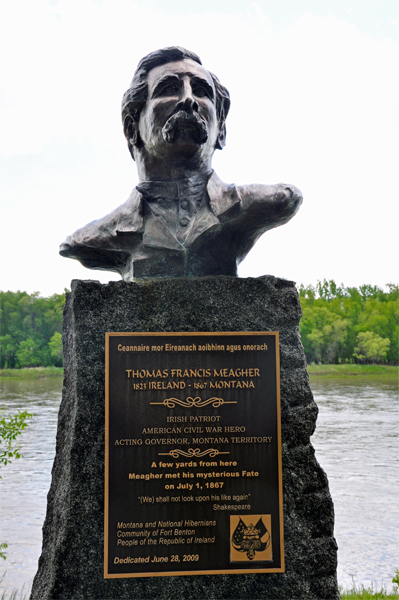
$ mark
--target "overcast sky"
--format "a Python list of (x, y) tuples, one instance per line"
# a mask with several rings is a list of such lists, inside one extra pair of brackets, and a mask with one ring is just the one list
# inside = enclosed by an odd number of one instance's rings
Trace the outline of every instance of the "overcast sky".
[(137, 182), (135, 166), (129, 155), (121, 127), (120, 102), (140, 58), (152, 50), (169, 45), (182, 45), (199, 54), (205, 67), (216, 74), (231, 93), (232, 106), (227, 122), (227, 147), (215, 153), (213, 167), (226, 183), (293, 183), (303, 191), (304, 203), (292, 222), (265, 234), (239, 268), (240, 277), (270, 274), (310, 285), (325, 278), (350, 286), (368, 283), (382, 286), (398, 280), (398, 212), (399, 2), (395, 0), (203, 0), (199, 2), (165, 0), (4, 0), (0, 9), (0, 46), (1, 50), (0, 111), (1, 290), (39, 291), (44, 296), (69, 288), (71, 279), (100, 279), (103, 283), (120, 276), (83, 268), (78, 262), (58, 256), (58, 245), (70, 234), (88, 222), (101, 217), (125, 201)]

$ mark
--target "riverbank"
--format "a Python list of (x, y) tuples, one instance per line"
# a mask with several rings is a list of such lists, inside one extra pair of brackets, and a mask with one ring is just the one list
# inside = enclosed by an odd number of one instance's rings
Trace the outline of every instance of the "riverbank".
[(9, 369), (0, 369), (0, 379), (13, 379), (17, 378), (26, 379), (35, 379), (47, 377), (63, 377), (63, 368), (51, 366), (52, 367), (35, 367), (31, 368)]
[[(311, 378), (327, 378), (356, 377), (356, 376), (367, 377), (374, 377), (392, 379), (399, 379), (399, 366), (381, 365), (338, 364), (340, 365), (330, 364), (309, 364), (308, 371)], [(63, 374), (63, 367), (42, 367), (11, 369), (0, 369), (0, 378), (8, 379), (13, 378), (33, 379), (45, 377), (61, 377)]]
[(308, 367), (308, 372), (311, 378), (313, 377), (317, 378), (321, 377), (326, 378), (357, 377), (373, 377), (394, 379), (399, 377), (399, 366), (381, 365), (340, 364), (310, 364)]

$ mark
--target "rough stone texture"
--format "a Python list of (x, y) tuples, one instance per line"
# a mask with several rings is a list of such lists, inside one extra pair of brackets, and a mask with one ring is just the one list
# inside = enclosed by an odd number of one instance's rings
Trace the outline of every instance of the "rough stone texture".
[[(63, 395), (59, 416), (56, 451), (46, 519), (43, 529), (43, 549), (30, 600), (61, 599), (195, 599), (199, 598), (216, 599), (340, 599), (336, 576), (337, 546), (333, 536), (334, 513), (326, 475), (317, 462), (309, 439), (314, 431), (318, 409), (311, 393), (298, 326), (301, 315), (299, 299), (293, 282), (267, 276), (254, 279), (240, 279), (233, 277), (186, 278), (100, 284), (94, 281), (73, 281), (64, 312), (64, 339), (65, 369)], [(281, 390), (285, 549), (286, 573), (264, 574), (108, 579), (103, 578), (104, 456), (104, 335), (106, 331), (264, 331), (280, 331), (281, 367)]]

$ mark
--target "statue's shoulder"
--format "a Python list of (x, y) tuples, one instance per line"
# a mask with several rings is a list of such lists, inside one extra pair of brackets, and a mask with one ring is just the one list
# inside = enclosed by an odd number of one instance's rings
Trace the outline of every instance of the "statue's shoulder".
[(288, 221), (298, 210), (303, 200), (301, 191), (293, 185), (282, 183), (271, 185), (257, 183), (244, 185), (228, 184), (222, 181), (214, 172), (208, 185), (212, 208), (218, 216), (233, 216), (241, 222), (250, 219), (251, 226), (255, 222), (262, 228), (265, 220), (274, 227)]
[(229, 204), (235, 204), (242, 201), (252, 201), (263, 200), (274, 194), (278, 186), (262, 184), (248, 184), (238, 185), (234, 183), (227, 183), (221, 180), (215, 172), (213, 172), (208, 184), (208, 192), (211, 198), (215, 201), (228, 201)]
[(60, 255), (67, 257), (79, 258), (79, 254), (82, 249), (94, 248), (109, 249), (118, 249), (118, 234), (121, 233), (137, 232), (142, 228), (143, 220), (141, 209), (141, 196), (135, 187), (134, 189), (126, 202), (102, 218), (91, 222), (76, 231), (65, 240), (60, 246)]

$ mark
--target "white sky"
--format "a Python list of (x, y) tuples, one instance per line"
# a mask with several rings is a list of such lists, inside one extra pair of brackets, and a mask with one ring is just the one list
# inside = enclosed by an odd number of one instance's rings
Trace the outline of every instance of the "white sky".
[(3, 0), (0, 6), (0, 115), (1, 289), (35, 291), (47, 296), (70, 286), (71, 279), (120, 279), (111, 273), (86, 270), (78, 262), (58, 256), (58, 245), (71, 233), (91, 220), (101, 217), (126, 200), (137, 181), (135, 166), (129, 155), (121, 127), (120, 102), (140, 58), (152, 50), (169, 45), (182, 45), (199, 54), (205, 67), (214, 72), (231, 93), (232, 107), (227, 122), (227, 148), (215, 153), (213, 166), (223, 181), (239, 183), (293, 183), (303, 191), (304, 203), (297, 216), (288, 224), (264, 235), (238, 270), (241, 277), (270, 274), (307, 284), (325, 278), (347, 285), (384, 284), (398, 280), (398, 231), (399, 47), (399, 2), (395, 0), (202, 0), (145, 0)]

